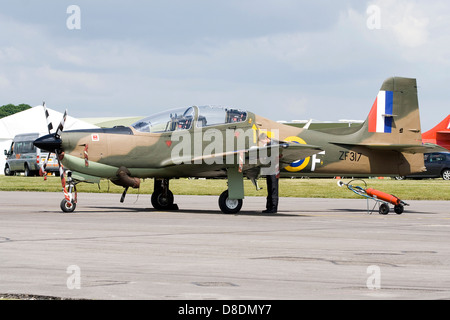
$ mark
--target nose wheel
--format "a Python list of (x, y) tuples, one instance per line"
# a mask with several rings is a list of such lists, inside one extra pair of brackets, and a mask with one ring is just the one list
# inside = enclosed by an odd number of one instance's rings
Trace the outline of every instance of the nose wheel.
[(60, 206), (61, 210), (65, 213), (69, 213), (74, 212), (74, 211), (76, 207), (76, 203), (73, 201), (69, 202), (65, 199), (63, 199), (60, 204)]
[(60, 174), (62, 174), (62, 176), (64, 199), (61, 201), (60, 206), (61, 210), (65, 213), (69, 213), (74, 212), (75, 208), (76, 208), (77, 198), (77, 194), (76, 183), (72, 178), (71, 171), (67, 171), (67, 181), (65, 178), (64, 168), (63, 170), (60, 170)]

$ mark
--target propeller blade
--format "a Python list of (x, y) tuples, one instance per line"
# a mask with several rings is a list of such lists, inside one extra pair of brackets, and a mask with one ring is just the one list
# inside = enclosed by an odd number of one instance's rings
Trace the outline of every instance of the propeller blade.
[[(43, 164), (41, 166), (39, 171), (41, 176), (44, 176), (45, 181), (47, 179), (47, 175), (46, 168), (49, 159), (52, 153), (56, 153), (59, 169), (61, 184), (63, 189), (64, 197), (67, 203), (66, 206), (70, 207), (76, 203), (76, 190), (75, 186), (70, 183), (71, 179), (69, 176), (69, 191), (67, 190), (67, 186), (65, 169), (61, 162), (64, 156), (64, 152), (61, 148), (62, 144), (61, 135), (64, 129), (65, 124), (67, 116), (67, 108), (65, 111), (62, 119), (55, 133), (53, 135), (51, 132), (53, 126), (51, 122), (49, 122), (49, 115), (48, 111), (45, 106), (45, 101), (43, 104), (49, 134), (34, 141), (34, 145), (40, 149), (48, 151), (49, 153)], [(86, 166), (88, 166), (87, 144), (86, 146), (85, 151), (85, 156)], [(73, 199), (72, 193), (75, 189), (75, 196)]]
[(55, 136), (56, 139), (59, 139), (63, 131), (67, 115), (67, 108), (64, 113), (63, 118), (60, 123), (56, 131)]
[(50, 151), (46, 158), (44, 162), (42, 163), (41, 164), (39, 171), (39, 175), (44, 177), (44, 180), (47, 180), (47, 176), (48, 174), (46, 170), (46, 169), (48, 162), (49, 159), (51, 155), (51, 153)]
[[(44, 177), (44, 180), (47, 180), (47, 176), (48, 174), (46, 170), (46, 166), (47, 168), (48, 161), (51, 155), (51, 152), (49, 152), (47, 156), (43, 162), (42, 161), (39, 170), (39, 175)], [(46, 119), (47, 126), (49, 135), (51, 135), (51, 130), (53, 129), (53, 125), (52, 124), (49, 120), (49, 113), (46, 107), (45, 101), (43, 101), (42, 105), (44, 110), (44, 114)]]
[[(60, 151), (62, 143), (61, 137), (64, 127), (67, 116), (67, 110), (65, 110), (63, 117), (55, 133), (53, 135), (50, 131), (52, 127), (51, 122), (48, 127), (49, 131), (49, 134), (45, 136), (39, 138), (34, 141), (34, 145), (38, 148), (53, 153), (57, 153)], [(48, 112), (45, 108), (46, 114), (46, 119), (48, 116)]]
[(46, 110), (45, 102), (43, 102), (44, 113), (46, 118), (47, 125), (49, 134), (51, 134), (51, 130), (53, 129), (53, 126), (51, 122), (49, 122), (49, 113), (47, 109)]

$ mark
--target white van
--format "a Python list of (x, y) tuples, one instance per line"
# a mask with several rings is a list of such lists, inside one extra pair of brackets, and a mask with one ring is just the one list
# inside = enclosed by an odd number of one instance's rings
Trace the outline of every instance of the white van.
[[(15, 136), (9, 150), (4, 150), (4, 153), (7, 157), (4, 172), (5, 176), (11, 176), (24, 171), (24, 176), (31, 176), (38, 175), (40, 166), (48, 156), (48, 152), (43, 152), (34, 146), (33, 142), (42, 135), (38, 133), (28, 133), (26, 134), (20, 134)], [(47, 164), (46, 171), (49, 172), (59, 172), (58, 162), (55, 154), (52, 153)]]

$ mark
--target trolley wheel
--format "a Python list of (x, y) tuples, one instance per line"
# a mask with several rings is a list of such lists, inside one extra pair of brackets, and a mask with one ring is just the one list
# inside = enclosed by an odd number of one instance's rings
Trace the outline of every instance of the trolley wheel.
[(387, 215), (389, 212), (389, 207), (386, 203), (382, 203), (384, 204), (381, 204), (379, 209), (379, 213), (383, 215)]
[(404, 211), (404, 206), (400, 204), (401, 205), (395, 205), (394, 208), (394, 212), (397, 214), (402, 214)]

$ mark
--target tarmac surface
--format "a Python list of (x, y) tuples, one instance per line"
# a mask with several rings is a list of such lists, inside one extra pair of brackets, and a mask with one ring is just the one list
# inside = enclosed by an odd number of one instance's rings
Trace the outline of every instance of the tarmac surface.
[[(120, 194), (78, 194), (78, 209), (72, 214), (62, 214), (58, 206), (63, 196), (58, 193), (16, 192), (0, 192), (0, 294), (26, 294), (81, 299), (155, 299), (171, 300), (230, 299), (270, 300), (329, 299), (450, 299), (450, 201), (407, 201), (410, 205), (401, 216), (392, 211), (388, 215), (368, 214), (366, 200), (281, 198), (279, 212), (275, 214), (262, 214), (265, 204), (264, 197), (246, 197), (241, 213), (234, 215), (223, 215), (217, 206), (218, 197), (204, 196), (174, 196), (180, 210), (168, 212), (155, 211), (151, 206), (149, 195), (128, 195), (124, 204), (119, 203)], [(368, 206), (373, 207), (375, 201), (370, 201)]]

